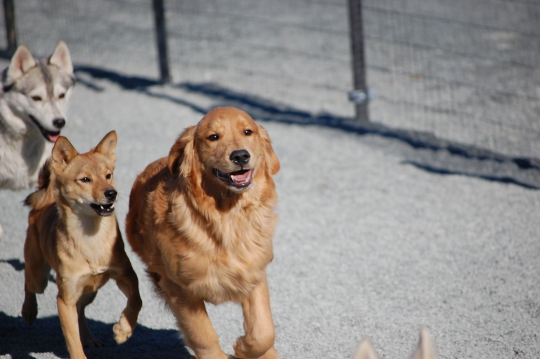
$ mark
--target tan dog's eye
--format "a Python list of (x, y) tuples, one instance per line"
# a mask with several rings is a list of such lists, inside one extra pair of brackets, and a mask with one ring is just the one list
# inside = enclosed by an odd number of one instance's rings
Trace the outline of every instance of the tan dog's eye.
[(81, 182), (86, 183), (92, 182), (91, 181), (91, 179), (87, 177), (85, 177), (81, 179)]
[(208, 136), (210, 137), (207, 137), (208, 140), (213, 141), (217, 141), (219, 139), (219, 135), (215, 134), (212, 135)]
[(249, 130), (245, 130), (244, 133), (246, 136), (250, 136), (253, 132), (252, 131), (248, 129)]
[(106, 177), (107, 181), (108, 180), (112, 178), (112, 174), (107, 174)]

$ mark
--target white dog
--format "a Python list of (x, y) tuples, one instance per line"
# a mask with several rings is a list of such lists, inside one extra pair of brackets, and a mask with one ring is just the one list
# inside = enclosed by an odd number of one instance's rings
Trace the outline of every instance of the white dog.
[[(74, 84), (73, 68), (68, 48), (64, 42), (60, 40), (49, 59), (36, 60), (25, 45), (20, 45), (13, 56), (9, 67), (3, 71), (1, 82), (2, 88), (0, 92), (0, 189), (7, 189), (18, 190), (36, 186), (39, 171), (45, 162), (50, 156), (52, 148), (66, 122), (65, 113), (71, 90)], [(0, 238), (3, 233), (0, 226)]]

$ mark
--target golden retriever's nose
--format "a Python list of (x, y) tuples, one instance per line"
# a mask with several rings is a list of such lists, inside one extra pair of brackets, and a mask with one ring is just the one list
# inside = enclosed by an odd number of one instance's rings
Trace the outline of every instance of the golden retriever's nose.
[(232, 152), (229, 157), (232, 162), (238, 165), (244, 165), (248, 163), (250, 159), (250, 155), (248, 151), (244, 149), (240, 150), (237, 150)]

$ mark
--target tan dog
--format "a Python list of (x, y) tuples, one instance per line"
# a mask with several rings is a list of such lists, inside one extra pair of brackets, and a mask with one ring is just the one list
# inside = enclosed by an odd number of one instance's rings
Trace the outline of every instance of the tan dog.
[(208, 317), (204, 302), (218, 304), (228, 301), (242, 303), (245, 333), (234, 345), (235, 355), (240, 358), (279, 358), (274, 348), (274, 327), (270, 306), (266, 268), (273, 258), (272, 237), (277, 218), (274, 209), (277, 199), (272, 175), (278, 172), (279, 164), (266, 131), (254, 122), (248, 114), (236, 108), (226, 107), (212, 110), (194, 127), (187, 128), (172, 147), (169, 156), (153, 162), (135, 181), (130, 198), (130, 207), (126, 222), (128, 239), (134, 250), (146, 264), (157, 289), (172, 309), (186, 343), (200, 359), (218, 359), (226, 357), (219, 345), (218, 337)]
[[(420, 331), (420, 339), (417, 347), (410, 359), (437, 359), (430, 337), (428, 330), (423, 327)], [(379, 359), (370, 341), (366, 339), (361, 342), (353, 359)]]
[(65, 137), (60, 137), (54, 145), (51, 158), (40, 172), (40, 189), (29, 196), (25, 201), (32, 209), (29, 215), (29, 224), (24, 251), (26, 264), (25, 273), (25, 299), (22, 309), (22, 314), (26, 322), (31, 325), (37, 317), (36, 293), (43, 293), (47, 285), (51, 267), (55, 270), (58, 289), (57, 301), (60, 321), (71, 358), (86, 358), (82, 346), (96, 347), (102, 344), (90, 333), (84, 314), (85, 307), (93, 301), (99, 289), (111, 278), (115, 279), (119, 287), (128, 299), (127, 305), (114, 329), (115, 338), (118, 343), (123, 343), (132, 335), (142, 303), (138, 288), (138, 279), (125, 252), (123, 243), (114, 212), (114, 204), (117, 199), (117, 193), (114, 187), (113, 171), (115, 167), (117, 136), (113, 130), (90, 152), (80, 155)]

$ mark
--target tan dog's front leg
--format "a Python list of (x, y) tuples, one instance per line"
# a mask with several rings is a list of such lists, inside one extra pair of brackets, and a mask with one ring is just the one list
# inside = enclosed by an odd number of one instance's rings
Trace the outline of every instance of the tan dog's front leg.
[(78, 298), (65, 298), (60, 291), (57, 298), (59, 317), (68, 350), (72, 359), (86, 359), (80, 339), (79, 332), (77, 308), (76, 306)]
[(275, 336), (274, 325), (270, 307), (270, 303), (268, 285), (266, 277), (242, 303), (244, 318), (244, 325), (245, 335), (237, 339), (234, 346), (235, 354), (238, 358), (251, 358), (278, 359), (280, 358), (274, 347)]
[(116, 342), (120, 344), (125, 342), (132, 334), (137, 322), (138, 315), (142, 306), (142, 302), (139, 291), (138, 278), (130, 264), (123, 276), (115, 278), (118, 286), (128, 299), (126, 306), (121, 315), (118, 323), (114, 325), (113, 330)]

